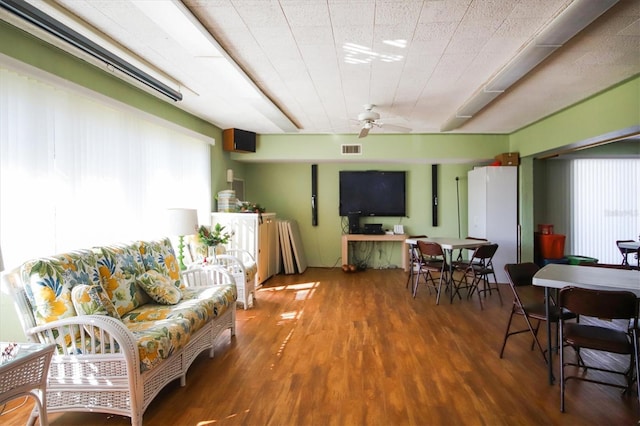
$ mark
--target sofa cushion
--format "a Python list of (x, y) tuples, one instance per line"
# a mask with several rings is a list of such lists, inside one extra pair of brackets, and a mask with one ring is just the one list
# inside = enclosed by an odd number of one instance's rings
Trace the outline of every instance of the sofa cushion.
[(204, 303), (208, 313), (212, 318), (216, 318), (228, 310), (230, 306), (234, 305), (237, 299), (237, 287), (231, 283), (227, 285), (219, 285), (202, 288), (189, 288), (182, 291), (183, 299), (180, 305), (184, 303), (186, 307), (191, 303)]
[(218, 285), (220, 286), (202, 287), (191, 289), (182, 290), (182, 298), (180, 302), (174, 305), (162, 305), (151, 303), (141, 306), (129, 312), (122, 317), (122, 321), (126, 324), (137, 322), (141, 322), (175, 318), (187, 318), (192, 328), (192, 332), (199, 330), (206, 322), (224, 313), (237, 299), (237, 293), (235, 285)]
[(91, 284), (93, 285), (77, 285), (73, 287), (71, 295), (73, 305), (76, 311), (77, 315), (104, 315), (119, 319), (121, 318), (115, 307), (100, 285)]
[(173, 318), (164, 320), (137, 322), (126, 324), (134, 336), (137, 343), (140, 360), (140, 368), (141, 372), (149, 370), (164, 359), (168, 358), (171, 354), (185, 346), (190, 339), (192, 332), (188, 320), (183, 318)]
[(99, 284), (99, 279), (96, 268), (96, 258), (90, 250), (79, 250), (49, 257), (36, 259), (23, 264), (20, 270), (27, 297), (32, 306), (36, 323), (40, 325), (49, 322), (69, 317), (75, 316), (76, 312), (72, 302), (71, 295), (72, 288), (76, 285), (85, 284)]
[(169, 238), (153, 241), (140, 241), (138, 244), (138, 249), (146, 271), (153, 270), (163, 273), (170, 278), (177, 287), (182, 288), (180, 280), (180, 272), (179, 265)]
[(140, 367), (142, 372), (147, 371), (174, 351), (184, 346), (189, 340), (192, 334), (198, 331), (209, 321), (221, 315), (234, 305), (237, 298), (236, 285), (220, 285), (205, 288), (189, 289), (182, 291), (183, 296), (181, 301), (174, 305), (162, 305), (154, 303), (145, 304), (123, 315), (122, 320), (127, 327), (134, 335), (137, 341), (140, 357)]
[(173, 305), (179, 302), (182, 296), (179, 288), (175, 286), (171, 279), (158, 271), (152, 270), (145, 272), (137, 277), (137, 284), (156, 302), (165, 305)]
[(111, 301), (120, 315), (121, 316), (133, 309), (149, 301), (149, 299), (145, 292), (137, 286), (137, 277), (144, 272), (144, 266), (142, 261), (136, 244), (132, 245), (112, 245), (94, 248), (98, 256), (97, 264), (101, 283)]

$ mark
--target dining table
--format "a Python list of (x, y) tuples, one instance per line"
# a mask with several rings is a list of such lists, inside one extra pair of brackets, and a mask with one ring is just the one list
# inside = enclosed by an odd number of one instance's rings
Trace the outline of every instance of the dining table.
[(549, 355), (548, 372), (548, 377), (550, 385), (554, 383), (552, 356), (551, 323), (549, 319), (550, 306), (551, 302), (550, 292), (551, 288), (557, 290), (570, 286), (598, 290), (621, 291), (631, 291), (640, 300), (640, 272), (636, 270), (577, 265), (557, 264), (548, 264), (539, 270), (534, 276), (532, 280), (533, 285), (544, 287), (547, 336), (547, 350)]
[(465, 249), (474, 249), (483, 245), (490, 244), (490, 242), (485, 240), (461, 238), (445, 237), (426, 237), (421, 238), (409, 238), (405, 240), (405, 243), (410, 246), (415, 246), (419, 240), (438, 243), (443, 249), (449, 269), (447, 280), (448, 287), (451, 289), (450, 294), (450, 303), (452, 303), (454, 298), (453, 283), (453, 254), (454, 250)]

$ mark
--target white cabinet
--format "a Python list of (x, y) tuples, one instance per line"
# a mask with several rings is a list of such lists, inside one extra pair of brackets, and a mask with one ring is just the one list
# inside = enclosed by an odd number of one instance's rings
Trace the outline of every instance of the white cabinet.
[(504, 264), (517, 262), (518, 226), (517, 210), (518, 206), (517, 193), (517, 167), (503, 166), (477, 168), (468, 172), (468, 235), (472, 237), (485, 238), (491, 242), (498, 244), (498, 249), (493, 259), (494, 268), (498, 282), (503, 283), (508, 282), (504, 269)]
[(214, 212), (212, 216), (212, 225), (219, 223), (234, 233), (227, 248), (247, 250), (254, 258), (257, 264), (256, 287), (277, 273), (278, 262), (276, 213), (264, 213), (260, 215), (255, 213), (230, 213)]

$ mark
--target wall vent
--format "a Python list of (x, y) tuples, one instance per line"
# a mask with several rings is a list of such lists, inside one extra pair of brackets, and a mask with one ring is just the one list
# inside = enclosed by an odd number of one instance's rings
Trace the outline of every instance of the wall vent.
[(345, 144), (341, 145), (341, 151), (342, 155), (361, 155), (362, 153), (362, 145), (360, 144)]

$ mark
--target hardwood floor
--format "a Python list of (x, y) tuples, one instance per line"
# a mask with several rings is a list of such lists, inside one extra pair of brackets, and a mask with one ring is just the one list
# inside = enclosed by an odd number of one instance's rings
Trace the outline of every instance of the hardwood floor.
[[(309, 268), (304, 274), (272, 277), (258, 293), (255, 308), (247, 311), (238, 310), (237, 335), (230, 343), (227, 333), (219, 342), (214, 360), (202, 354), (189, 369), (185, 388), (176, 381), (166, 387), (152, 403), (144, 415), (144, 425), (517, 425), (638, 425), (640, 409), (636, 397), (623, 395), (618, 389), (582, 382), (568, 382), (565, 413), (559, 412), (559, 386), (547, 384), (546, 367), (539, 352), (530, 350), (531, 339), (526, 334), (510, 337), (503, 360), (498, 355), (511, 304), (511, 296), (507, 287), (502, 285), (503, 307), (495, 295), (486, 299), (485, 308), (481, 311), (477, 299), (435, 304), (435, 296), (422, 285), (415, 300), (405, 286), (406, 274), (400, 270), (374, 270), (345, 275), (340, 269)], [(129, 418), (98, 413), (50, 414), (51, 425), (128, 425)], [(30, 401), (22, 407), (0, 417), (0, 425), (23, 425), (33, 405)], [(17, 400), (8, 405), (6, 411), (23, 401)], [(617, 363), (617, 359), (608, 357), (608, 362)]]

